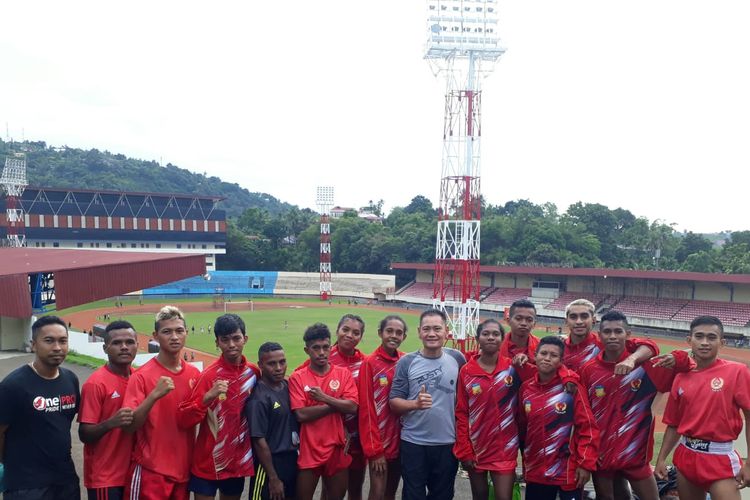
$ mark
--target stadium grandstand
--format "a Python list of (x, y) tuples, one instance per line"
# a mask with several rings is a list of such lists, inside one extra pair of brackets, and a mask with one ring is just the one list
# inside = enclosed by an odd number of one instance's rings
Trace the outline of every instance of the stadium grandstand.
[[(244, 296), (265, 295), (318, 296), (320, 292), (320, 273), (254, 271), (213, 271), (201, 276), (193, 277), (143, 290), (143, 295), (221, 295), (225, 296), (238, 295)], [(384, 300), (392, 297), (395, 291), (395, 277), (390, 275), (332, 273), (334, 296), (358, 298), (369, 300)]]
[[(207, 270), (216, 269), (216, 255), (226, 253), (226, 213), (217, 207), (222, 198), (181, 194), (147, 193), (116, 191), (27, 187), (18, 201), (24, 213), (24, 229), (27, 247), (46, 248), (205, 254)], [(0, 238), (5, 237), (6, 225), (0, 223)], [(4, 213), (6, 199), (1, 199), (0, 213)]]
[[(535, 303), (540, 317), (563, 318), (565, 305), (576, 298), (586, 298), (595, 304), (599, 315), (613, 308), (625, 313), (635, 325), (657, 329), (682, 331), (687, 329), (690, 321), (699, 315), (708, 314), (719, 317), (725, 325), (728, 333), (750, 337), (750, 275), (735, 275), (706, 273), (580, 268), (555, 268), (512, 266), (481, 266), (481, 286), (480, 301), (482, 310), (504, 312), (515, 300), (527, 298)], [(415, 279), (396, 293), (395, 300), (410, 303), (431, 304), (433, 289), (433, 264), (411, 263), (393, 263), (391, 269), (415, 271)]]

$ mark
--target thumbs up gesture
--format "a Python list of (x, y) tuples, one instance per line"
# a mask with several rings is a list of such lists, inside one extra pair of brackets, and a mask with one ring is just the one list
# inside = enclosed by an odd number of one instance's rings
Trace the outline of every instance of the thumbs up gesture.
[(425, 385), (422, 385), (419, 393), (416, 400), (416, 408), (414, 409), (421, 410), (425, 410), (431, 408), (432, 404), (432, 399), (431, 395), (427, 391)]

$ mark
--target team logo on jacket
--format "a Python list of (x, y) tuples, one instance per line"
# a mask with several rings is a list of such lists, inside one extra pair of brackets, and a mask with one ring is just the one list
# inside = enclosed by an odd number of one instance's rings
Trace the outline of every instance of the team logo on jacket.
[(598, 397), (604, 397), (606, 394), (605, 390), (603, 385), (599, 385), (595, 386), (595, 396)]
[(554, 411), (559, 414), (563, 414), (566, 412), (567, 408), (567, 404), (564, 402), (558, 402), (554, 404)]
[(482, 393), (482, 390), (480, 384), (477, 383), (473, 383), (471, 387), (471, 391), (473, 395), (477, 395)]
[(723, 379), (719, 377), (716, 377), (711, 380), (710, 384), (712, 390), (718, 392), (719, 390), (720, 392), (723, 387), (724, 383)]
[(329, 383), (329, 388), (334, 391), (338, 390), (340, 386), (340, 384), (339, 380), (331, 380)]
[(633, 392), (637, 392), (641, 386), (642, 382), (642, 379), (635, 379), (630, 382), (631, 389)]
[(511, 387), (513, 384), (514, 380), (513, 376), (509, 374), (504, 378), (504, 382), (507, 387)]
[(386, 375), (380, 375), (378, 379), (379, 380), (379, 384), (381, 387), (389, 385), (388, 384), (388, 379)]
[(524, 400), (524, 409), (527, 414), (531, 412), (531, 402), (530, 400), (526, 400), (525, 402)]

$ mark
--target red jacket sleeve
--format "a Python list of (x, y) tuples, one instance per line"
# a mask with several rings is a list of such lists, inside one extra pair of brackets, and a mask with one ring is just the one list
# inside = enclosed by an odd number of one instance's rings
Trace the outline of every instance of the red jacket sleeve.
[(86, 424), (98, 424), (103, 421), (101, 413), (105, 395), (102, 389), (102, 385), (89, 380), (81, 387), (81, 403), (78, 418), (78, 422)]
[(639, 346), (645, 346), (650, 348), (652, 352), (652, 356), (656, 356), (659, 355), (659, 348), (657, 344), (653, 341), (649, 339), (645, 339), (641, 338), (631, 337), (626, 343), (626, 350), (629, 352), (635, 352)]
[(675, 365), (673, 369), (653, 366), (654, 361), (650, 360), (643, 364), (644, 369), (653, 382), (658, 392), (670, 392), (674, 379), (677, 373), (682, 373), (690, 371), (696, 366), (694, 361), (689, 355), (687, 351), (681, 350), (676, 350), (671, 353), (675, 359)]
[(462, 369), (459, 373), (457, 385), (457, 399), (455, 415), (456, 415), (456, 439), (453, 449), (453, 453), (459, 461), (465, 461), (476, 460), (476, 456), (473, 449), (469, 436), (469, 411), (468, 396), (464, 381), (464, 370)]
[(598, 453), (600, 439), (599, 432), (595, 419), (588, 400), (586, 388), (577, 382), (577, 390), (574, 396), (575, 405), (574, 416), (576, 443), (574, 453), (574, 459), (577, 466), (589, 471), (595, 471)]
[(360, 401), (358, 413), (358, 420), (360, 440), (363, 450), (364, 455), (369, 459), (373, 459), (378, 458), (384, 455), (384, 450), (380, 433), (374, 399), (374, 395), (372, 383), (372, 370), (368, 359), (364, 360), (361, 366), (359, 376), (359, 395)]
[(185, 429), (191, 428), (203, 421), (207, 413), (209, 406), (203, 405), (203, 397), (213, 384), (213, 371), (207, 371), (202, 373), (190, 394), (178, 407), (177, 412), (177, 423), (180, 428)]

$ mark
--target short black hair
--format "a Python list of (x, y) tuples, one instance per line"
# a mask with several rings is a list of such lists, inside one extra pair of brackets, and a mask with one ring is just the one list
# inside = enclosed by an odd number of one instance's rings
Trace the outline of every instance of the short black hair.
[(351, 313), (347, 313), (342, 316), (338, 323), (336, 330), (337, 331), (347, 320), (351, 320), (359, 322), (361, 326), (361, 334), (364, 335), (365, 329), (365, 323), (363, 319), (359, 316)]
[(708, 315), (703, 315), (695, 318), (690, 324), (690, 333), (692, 334), (693, 329), (699, 326), (704, 325), (712, 325), (718, 327), (722, 338), (724, 334), (724, 328), (723, 324), (720, 319), (714, 316)]
[(36, 340), (41, 329), (46, 326), (51, 325), (60, 325), (64, 327), (67, 334), (68, 330), (67, 323), (59, 317), (54, 315), (47, 315), (39, 318), (33, 323), (31, 327), (32, 335), (32, 340)]
[(627, 318), (623, 312), (616, 310), (610, 310), (601, 317), (600, 322), (600, 329), (602, 324), (606, 321), (621, 321), (625, 326), (629, 326)]
[(106, 326), (105, 331), (103, 337), (104, 343), (107, 344), (110, 342), (110, 332), (114, 330), (125, 329), (130, 329), (136, 332), (133, 326), (130, 322), (123, 320), (117, 320), (110, 323)]
[(243, 335), (246, 335), (246, 329), (245, 324), (242, 318), (236, 314), (230, 313), (219, 316), (215, 321), (214, 328), (215, 337), (230, 335), (239, 330), (241, 331)]
[(527, 299), (520, 299), (513, 302), (510, 307), (509, 311), (509, 315), (511, 318), (514, 314), (517, 308), (526, 308), (533, 309), (536, 316), (536, 308), (534, 303)]
[(419, 320), (420, 327), (424, 318), (428, 316), (439, 316), (447, 326), (448, 321), (448, 317), (446, 313), (439, 309), (434, 308), (430, 308), (421, 313)]
[(408, 326), (401, 316), (397, 315), (388, 315), (381, 320), (379, 324), (378, 332), (383, 332), (386, 327), (388, 322), (393, 321), (397, 321), (401, 322), (403, 326), (404, 334), (406, 334), (408, 330)]
[(481, 332), (487, 324), (494, 323), (498, 325), (500, 332), (501, 339), (504, 339), (505, 331), (503, 327), (499, 321), (495, 319), (490, 318), (483, 321), (477, 326), (476, 333), (476, 337), (478, 338)]
[(308, 345), (312, 342), (318, 340), (331, 340), (331, 334), (328, 326), (322, 323), (315, 323), (307, 328), (303, 336), (303, 339), (306, 345)]
[(276, 351), (283, 350), (281, 344), (274, 342), (265, 342), (259, 347), (258, 352), (258, 360), (260, 360), (264, 354)]
[(538, 352), (542, 346), (547, 345), (553, 345), (559, 347), (561, 357), (564, 355), (565, 345), (563, 341), (559, 336), (551, 335), (541, 338), (537, 347), (536, 352)]

